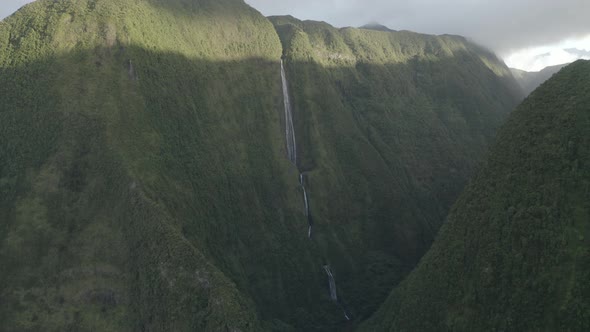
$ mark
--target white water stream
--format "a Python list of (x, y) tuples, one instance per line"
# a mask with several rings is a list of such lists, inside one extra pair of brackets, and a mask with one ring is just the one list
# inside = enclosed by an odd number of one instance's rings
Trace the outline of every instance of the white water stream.
[[(290, 162), (297, 168), (297, 151), (294, 126), (293, 121), (293, 117), (290, 100), (288, 86), (283, 60), (281, 58), (281, 74), (283, 95), (284, 99), (285, 119), (285, 131), (287, 150), (287, 156)], [(299, 181), (303, 191), (305, 207), (305, 216), (307, 217), (309, 226), (308, 229), (308, 236), (311, 240), (312, 235), (313, 221), (310, 209), (309, 199), (305, 185), (305, 177), (304, 173), (299, 173)], [(330, 295), (331, 299), (339, 305), (342, 309), (346, 320), (350, 320), (346, 310), (338, 300), (336, 284), (335, 280), (329, 265), (324, 265), (323, 267), (328, 277)]]
[(285, 129), (287, 147), (288, 159), (297, 167), (297, 151), (293, 121), (292, 111), (291, 106), (289, 94), (288, 85), (285, 71), (283, 62), (281, 59), (281, 73), (283, 93), (284, 100), (285, 118)]
[(333, 275), (329, 266), (330, 265), (324, 265), (323, 267), (327, 274), (329, 283), (330, 295), (331, 299), (336, 302), (338, 301), (337, 295), (336, 284)]

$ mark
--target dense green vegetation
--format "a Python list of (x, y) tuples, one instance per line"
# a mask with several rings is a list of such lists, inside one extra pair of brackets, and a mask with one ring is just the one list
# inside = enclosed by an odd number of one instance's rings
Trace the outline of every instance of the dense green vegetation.
[[(323, 24), (274, 18), (276, 25), (239, 0), (38, 0), (0, 23), (0, 283), (0, 330), (15, 331), (185, 331), (336, 330), (346, 323), (339, 307), (331, 302), (323, 263), (331, 264), (343, 303), (357, 322), (373, 312), (395, 284), (407, 274), (429, 246), (446, 213), (517, 98), (509, 72), (492, 54), (460, 38), (352, 29), (338, 30)], [(284, 51), (295, 109), (301, 168), (308, 172), (307, 182), (315, 224), (314, 238), (309, 241), (297, 171), (285, 158), (279, 59)]]
[(514, 77), (520, 86), (524, 94), (528, 95), (543, 83), (568, 64), (563, 64), (559, 65), (547, 67), (540, 71), (536, 72), (529, 72), (517, 69), (511, 68), (511, 71)]
[(298, 135), (300, 168), (308, 171), (309, 193), (317, 226), (316, 241), (339, 275), (337, 280), (342, 296), (350, 305), (357, 317), (366, 317), (384, 300), (393, 285), (405, 276), (429, 247), (443, 220), (504, 119), (520, 98), (517, 87), (507, 67), (491, 53), (457, 36), (431, 36), (408, 32), (388, 32), (354, 28), (337, 29), (321, 22), (302, 22), (290, 17), (272, 17), (282, 41), (293, 98), (296, 131)]
[[(276, 62), (280, 55), (280, 44), (271, 24), (248, 6), (236, 1), (162, 1), (37, 1), (0, 24), (0, 212), (1, 331), (120, 330), (219, 330), (225, 328), (258, 331), (260, 327), (251, 297), (236, 290), (256, 271), (259, 284), (277, 281), (269, 263), (253, 261), (291, 255), (292, 247), (279, 248), (251, 235), (269, 229), (263, 235), (282, 237), (300, 223), (289, 199), (289, 180), (281, 153), (279, 120), (275, 107), (280, 100)], [(273, 252), (272, 256), (242, 249), (256, 242), (258, 250)], [(233, 239), (240, 228), (247, 229), (237, 242)], [(232, 82), (242, 82), (248, 89), (236, 87)], [(305, 257), (297, 262), (305, 267)]]
[(367, 331), (500, 331), (588, 331), (590, 327), (590, 162), (590, 61), (579, 61), (562, 70), (534, 92), (516, 110), (501, 131), (486, 163), (459, 198), (431, 249), (414, 272), (394, 291), (380, 310), (363, 328)]

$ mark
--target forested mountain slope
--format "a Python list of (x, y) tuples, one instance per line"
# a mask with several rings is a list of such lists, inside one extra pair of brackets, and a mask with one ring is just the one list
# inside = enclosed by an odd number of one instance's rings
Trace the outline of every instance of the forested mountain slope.
[[(337, 44), (342, 36), (361, 34), (357, 51), (335, 52), (319, 43), (301, 44), (285, 35), (285, 26), (277, 25), (282, 42), (271, 22), (240, 0), (38, 0), (0, 23), (0, 309), (0, 330), (15, 331), (184, 331), (337, 330), (352, 320), (360, 320), (375, 310), (396, 283), (408, 273), (428, 247), (449, 208), (499, 126), (517, 100), (508, 70), (493, 55), (459, 38), (322, 27)], [(283, 53), (292, 101), (299, 158), (295, 166), (287, 160), (280, 59)], [(314, 226), (310, 240), (299, 171), (307, 190)], [(334, 277), (339, 302), (333, 301), (328, 275)], [(404, 41), (410, 35), (415, 47)]]
[[(239, 1), (182, 1), (85, 0), (81, 1), (37, 1), (0, 23), (0, 262), (2, 269), (0, 276), (0, 330), (13, 331), (233, 330), (260, 330), (253, 299), (243, 285), (256, 270), (258, 284), (279, 279), (266, 262), (253, 261), (253, 257), (277, 260), (292, 248), (276, 249), (277, 241), (268, 241), (268, 237), (286, 238), (297, 226), (295, 207), (289, 205), (289, 179), (286, 165), (281, 155), (282, 148), (277, 105), (280, 101), (277, 62), (282, 50), (272, 25), (259, 13)], [(273, 251), (273, 255), (261, 256), (255, 251)], [(264, 287), (251, 282), (252, 290)]]
[(578, 61), (562, 70), (530, 95), (515, 111), (501, 131), (486, 163), (459, 198), (435, 242), (418, 267), (390, 296), (383, 306), (361, 330), (369, 331), (587, 331), (590, 327), (590, 194), (590, 61)]
[(337, 29), (323, 22), (300, 21), (291, 17), (271, 17), (283, 44), (295, 111), (295, 130), (298, 134), (300, 168), (308, 172), (308, 186), (316, 228), (316, 239), (335, 269), (341, 276), (338, 284), (343, 296), (362, 318), (371, 312), (388, 294), (392, 284), (399, 280), (410, 270), (429, 247), (438, 229), (473, 170), (485, 153), (498, 128), (521, 97), (518, 88), (507, 67), (491, 53), (459, 36), (433, 36), (407, 32), (390, 32), (351, 28)]

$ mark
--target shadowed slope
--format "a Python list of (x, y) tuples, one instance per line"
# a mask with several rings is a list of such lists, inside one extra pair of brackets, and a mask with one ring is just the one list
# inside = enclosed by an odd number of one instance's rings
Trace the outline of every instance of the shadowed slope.
[[(222, 24), (226, 31), (211, 26), (216, 12), (208, 12), (208, 20), (198, 20), (200, 12), (182, 12), (182, 17), (174, 11), (163, 12), (146, 1), (39, 1), (24, 8), (0, 24), (0, 185), (1, 199), (0, 257), (3, 267), (0, 291), (2, 330), (212, 330), (237, 329), (257, 331), (261, 329), (252, 299), (237, 290), (229, 263), (216, 261), (212, 253), (217, 247), (207, 245), (207, 236), (225, 238), (207, 229), (218, 229), (227, 236), (235, 230), (219, 228), (219, 224), (234, 225), (224, 219), (234, 218), (245, 207), (226, 208), (235, 198), (214, 193), (224, 185), (260, 193), (268, 189), (254, 184), (266, 174), (241, 174), (244, 163), (256, 165), (269, 154), (280, 155), (281, 146), (267, 122), (278, 123), (274, 106), (281, 96), (266, 92), (278, 85), (278, 71), (274, 70), (281, 49), (271, 24), (237, 0), (236, 7), (247, 10), (240, 23)], [(253, 215), (242, 219), (252, 229), (262, 228), (272, 216)], [(260, 89), (234, 89), (225, 82), (255, 80)], [(278, 156), (268, 175), (280, 178), (285, 169)], [(235, 132), (242, 145), (231, 146), (217, 141)], [(247, 202), (255, 210), (269, 210), (255, 202)], [(210, 175), (225, 167), (224, 177)], [(283, 193), (279, 179), (276, 192), (267, 195)], [(275, 205), (289, 207), (278, 197)], [(242, 59), (241, 65), (223, 60)], [(240, 123), (232, 119), (239, 109)], [(247, 220), (262, 220), (257, 226)], [(232, 253), (232, 246), (221, 249)], [(165, 52), (173, 47), (178, 53)]]
[(588, 199), (590, 190), (590, 61), (578, 61), (561, 71), (535, 91), (518, 107), (502, 130), (486, 164), (463, 193), (451, 212), (437, 239), (416, 270), (396, 289), (378, 312), (361, 331), (404, 331), (437, 330), (468, 331), (483, 330), (526, 331), (584, 331), (590, 329), (590, 289), (588, 281), (590, 276), (590, 207)]

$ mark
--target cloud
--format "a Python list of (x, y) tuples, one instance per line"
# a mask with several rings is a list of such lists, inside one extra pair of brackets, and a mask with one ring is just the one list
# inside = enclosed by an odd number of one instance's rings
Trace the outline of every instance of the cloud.
[(548, 53), (543, 56), (536, 56), (523, 59), (523, 65), (519, 66), (524, 67), (532, 71), (538, 71), (548, 66), (559, 64), (569, 63), (575, 61), (580, 57), (561, 49), (556, 50)]
[(414, 0), (410, 1), (388, 0), (301, 0), (297, 1), (267, 0), (245, 0), (266, 15), (279, 15), (290, 14), (302, 19), (323, 20), (337, 26), (359, 26), (371, 22), (378, 22), (396, 30), (410, 30), (433, 34), (457, 34), (469, 37), (503, 55), (508, 54), (515, 50), (541, 45), (552, 44), (568, 38), (580, 37), (590, 34), (590, 0)]
[(546, 67), (560, 64), (569, 63), (579, 59), (590, 59), (590, 34), (584, 38), (565, 40), (559, 43), (552, 45), (523, 49), (512, 54), (506, 57), (505, 60), (508, 66), (529, 71), (538, 71)]

